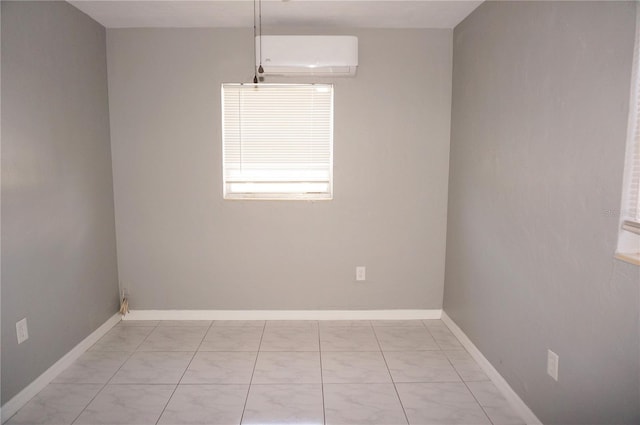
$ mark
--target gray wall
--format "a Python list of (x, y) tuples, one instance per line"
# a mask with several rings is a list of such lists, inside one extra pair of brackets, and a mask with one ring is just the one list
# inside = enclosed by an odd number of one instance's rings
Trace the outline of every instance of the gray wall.
[[(135, 309), (364, 309), (441, 308), (444, 274), (451, 83), (452, 30), (345, 30), (337, 33), (359, 36), (360, 63), (357, 78), (326, 80), (335, 84), (334, 182), (335, 198), (331, 201), (226, 201), (222, 200), (220, 83), (252, 80), (252, 31), (247, 29), (109, 29), (107, 33), (111, 126), (119, 267), (121, 282), (130, 289), (131, 306)], [(354, 282), (356, 265), (367, 266), (367, 282)], [(271, 27), (273, 33), (285, 32)]]
[[(545, 424), (639, 423), (639, 366), (638, 311), (640, 268), (614, 260), (623, 170), (635, 19), (634, 3), (628, 2), (485, 2), (455, 29), (450, 183), (444, 308)], [(546, 348), (560, 354), (558, 383), (546, 375)]]
[[(2, 2), (2, 282), (2, 403), (7, 401), (114, 314), (118, 307), (117, 275), (106, 68), (106, 44), (104, 28), (65, 2)], [(24, 317), (28, 320), (30, 338), (22, 345), (17, 345), (15, 323)]]

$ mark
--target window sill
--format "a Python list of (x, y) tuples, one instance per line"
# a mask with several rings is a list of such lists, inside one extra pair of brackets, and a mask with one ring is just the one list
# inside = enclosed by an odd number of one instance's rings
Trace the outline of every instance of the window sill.
[(640, 266), (640, 253), (616, 253), (615, 256), (616, 259), (632, 264), (639, 266)]

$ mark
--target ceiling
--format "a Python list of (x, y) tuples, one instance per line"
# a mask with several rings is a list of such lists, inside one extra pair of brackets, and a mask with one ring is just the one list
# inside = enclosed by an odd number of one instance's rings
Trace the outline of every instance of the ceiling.
[[(359, 0), (262, 0), (262, 20), (265, 27), (282, 27), (335, 28), (339, 27), (364, 28), (453, 28), (481, 4), (482, 0), (477, 1), (459, 0), (433, 1), (429, 0), (393, 0), (381, 1)], [(156, 27), (252, 27), (254, 2), (249, 0), (67, 0), (107, 28)]]

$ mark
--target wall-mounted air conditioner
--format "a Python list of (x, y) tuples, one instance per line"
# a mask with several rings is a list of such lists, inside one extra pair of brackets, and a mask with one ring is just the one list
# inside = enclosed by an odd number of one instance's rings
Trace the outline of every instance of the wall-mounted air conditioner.
[(265, 35), (256, 37), (256, 64), (262, 64), (264, 71), (263, 75), (312, 76), (355, 76), (358, 63), (358, 41), (356, 36), (300, 36), (278, 35)]

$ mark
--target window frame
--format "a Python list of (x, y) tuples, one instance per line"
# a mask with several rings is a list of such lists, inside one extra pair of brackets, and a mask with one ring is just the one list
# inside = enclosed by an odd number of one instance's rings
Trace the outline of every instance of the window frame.
[[(222, 149), (222, 174), (223, 200), (296, 200), (321, 201), (333, 199), (333, 153), (334, 119), (334, 84), (324, 84), (257, 83), (222, 83), (221, 88)], [(307, 87), (329, 94), (329, 110), (324, 112), (329, 113), (328, 134), (328, 161), (326, 169), (322, 168), (314, 177), (313, 169), (305, 169), (300, 174), (307, 174), (308, 178), (304, 179), (299, 176), (291, 181), (277, 175), (281, 172), (286, 175), (282, 167), (276, 166), (269, 170), (265, 165), (265, 175), (261, 177), (255, 167), (252, 172), (258, 173), (258, 177), (254, 180), (243, 180), (229, 175), (230, 164), (227, 160), (226, 147), (227, 140), (225, 132), (227, 126), (225, 112), (225, 87), (253, 87), (257, 88), (264, 87), (274, 88), (281, 87)], [(252, 187), (280, 185), (280, 190), (269, 191), (265, 190), (250, 191), (232, 190), (234, 185), (239, 186)], [(307, 189), (304, 190), (293, 190), (296, 185)], [(324, 190), (313, 191), (314, 186), (320, 188), (321, 185)], [(242, 136), (240, 136), (240, 145), (242, 142)], [(290, 170), (290, 174), (296, 174)], [(271, 176), (267, 175), (271, 171)]]
[(623, 189), (620, 212), (618, 241), (615, 257), (633, 264), (640, 265), (640, 8), (636, 8), (636, 31), (634, 44), (632, 76), (631, 82), (628, 125), (625, 157)]

